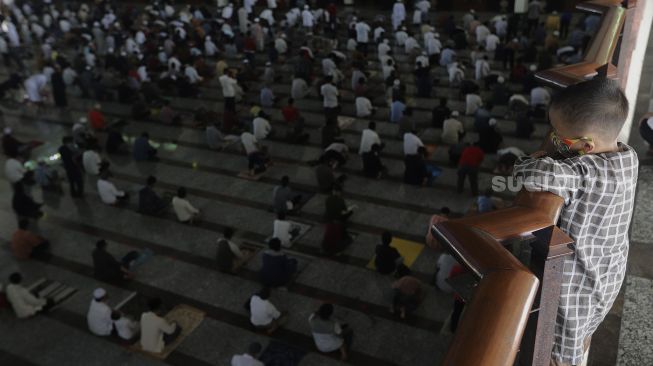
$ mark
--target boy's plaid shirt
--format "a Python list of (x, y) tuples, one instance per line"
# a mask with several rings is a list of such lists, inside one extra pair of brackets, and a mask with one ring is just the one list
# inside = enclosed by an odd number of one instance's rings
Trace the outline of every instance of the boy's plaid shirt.
[(618, 294), (625, 275), (629, 241), (628, 235), (634, 201), (638, 171), (638, 157), (631, 147), (620, 143), (621, 152), (585, 155), (561, 160), (554, 160), (548, 157), (537, 159), (522, 157), (515, 163), (514, 176), (522, 181), (525, 189), (529, 191), (547, 191), (562, 197), (565, 202), (557, 225), (574, 240), (574, 254), (564, 262), (560, 302), (557, 315), (552, 356), (560, 361), (574, 365), (582, 363), (584, 338), (592, 335), (609, 311)]

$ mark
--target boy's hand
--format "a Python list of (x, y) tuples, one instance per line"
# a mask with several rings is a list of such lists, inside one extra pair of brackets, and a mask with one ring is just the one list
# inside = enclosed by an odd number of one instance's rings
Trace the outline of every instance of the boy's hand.
[(541, 151), (537, 151), (531, 154), (530, 157), (536, 159), (544, 157), (548, 155), (549, 154), (545, 151), (539, 150)]

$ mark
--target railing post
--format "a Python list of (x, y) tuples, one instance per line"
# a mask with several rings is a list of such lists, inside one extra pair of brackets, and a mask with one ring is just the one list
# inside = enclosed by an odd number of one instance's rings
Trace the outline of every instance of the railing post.
[(549, 366), (554, 336), (555, 321), (559, 302), (563, 267), (565, 259), (572, 254), (572, 250), (568, 247), (572, 241), (565, 235), (560, 235), (560, 229), (553, 226), (532, 233), (537, 238), (531, 245), (532, 249), (531, 256), (530, 270), (540, 279), (540, 287), (533, 306), (522, 340), (518, 359), (520, 366)]

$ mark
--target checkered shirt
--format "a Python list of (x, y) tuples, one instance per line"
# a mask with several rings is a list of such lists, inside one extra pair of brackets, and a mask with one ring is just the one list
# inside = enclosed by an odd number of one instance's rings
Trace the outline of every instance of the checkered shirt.
[(619, 144), (620, 152), (584, 155), (559, 161), (548, 157), (537, 159), (525, 157), (519, 159), (515, 164), (514, 175), (528, 191), (547, 191), (564, 198), (564, 203), (558, 226), (574, 240), (574, 254), (564, 262), (560, 301), (557, 314), (552, 357), (562, 362), (576, 365), (581, 364), (584, 352), (583, 340), (592, 335), (609, 311), (620, 290), (625, 274), (629, 243), (628, 233), (633, 209), (638, 170), (638, 159), (634, 149), (624, 144)]

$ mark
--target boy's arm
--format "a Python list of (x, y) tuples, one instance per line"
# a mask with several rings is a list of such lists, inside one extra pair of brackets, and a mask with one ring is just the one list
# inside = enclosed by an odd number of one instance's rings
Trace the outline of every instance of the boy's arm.
[(581, 165), (575, 166), (565, 161), (555, 160), (537, 153), (532, 157), (528, 156), (519, 158), (515, 164), (513, 172), (514, 177), (520, 180), (526, 190), (533, 192), (543, 191), (544, 192), (550, 192), (563, 198), (567, 205), (582, 187), (582, 183), (584, 174)]

